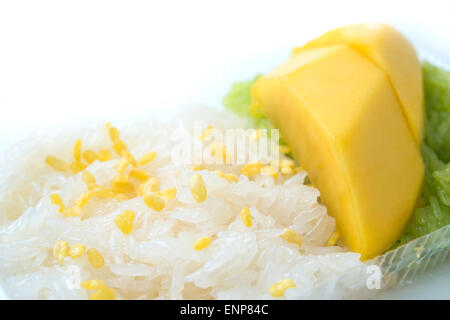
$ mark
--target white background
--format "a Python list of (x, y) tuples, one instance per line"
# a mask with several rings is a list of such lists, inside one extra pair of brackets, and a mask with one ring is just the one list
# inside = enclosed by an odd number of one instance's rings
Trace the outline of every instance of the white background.
[[(233, 81), (250, 78), (258, 73), (267, 71), (285, 59), (290, 49), (331, 28), (345, 24), (360, 22), (390, 22), (409, 37), (417, 48), (424, 49), (445, 63), (449, 63), (450, 49), (450, 2), (434, 0), (422, 1), (271, 1), (147, 1), (59, 1), (0, 1), (0, 155), (24, 133), (45, 125), (60, 125), (93, 117), (111, 120), (120, 117), (130, 117), (143, 112), (159, 115), (181, 105), (196, 103), (219, 105), (222, 97)], [(450, 298), (450, 266), (407, 290), (399, 290), (386, 297)]]

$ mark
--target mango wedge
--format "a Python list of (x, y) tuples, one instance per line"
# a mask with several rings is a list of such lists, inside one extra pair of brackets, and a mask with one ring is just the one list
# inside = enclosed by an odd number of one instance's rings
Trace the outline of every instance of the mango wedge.
[(309, 42), (302, 47), (293, 49), (294, 54), (304, 50), (337, 44), (347, 44), (367, 58), (385, 72), (402, 107), (402, 109), (407, 120), (416, 143), (420, 145), (422, 141), (424, 133), (424, 120), (423, 89), (421, 67), (416, 53), (413, 47), (407, 39), (399, 32), (390, 25), (377, 23), (370, 24), (360, 24), (341, 27), (328, 32), (316, 39)]
[(336, 218), (338, 228), (346, 245), (353, 251), (359, 252), (363, 260), (371, 258), (387, 250), (399, 236), (408, 220), (421, 190), (424, 168), (417, 141), (412, 134), (411, 127), (387, 72), (358, 50), (345, 43), (322, 46), (304, 47), (291, 56), (289, 60), (255, 82), (251, 90), (252, 101), (280, 130), (298, 160), (308, 173), (310, 180), (321, 190), (321, 198), (327, 206), (330, 214)]

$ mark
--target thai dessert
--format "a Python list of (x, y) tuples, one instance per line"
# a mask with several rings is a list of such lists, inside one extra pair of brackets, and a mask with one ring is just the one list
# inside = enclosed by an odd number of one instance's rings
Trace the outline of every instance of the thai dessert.
[(413, 46), (401, 33), (386, 24), (359, 24), (335, 29), (293, 50), (289, 59), (266, 74), (234, 84), (223, 100), (224, 108), (196, 107), (184, 109), (173, 120), (159, 121), (145, 115), (134, 121), (91, 122), (54, 129), (46, 128), (16, 145), (4, 155), (1, 163), (0, 216), (0, 285), (9, 299), (266, 299), (357, 298), (371, 297), (379, 288), (387, 288), (421, 269), (420, 261), (439, 260), (448, 252), (450, 237), (447, 233), (450, 217), (450, 72), (425, 61), (421, 63)]

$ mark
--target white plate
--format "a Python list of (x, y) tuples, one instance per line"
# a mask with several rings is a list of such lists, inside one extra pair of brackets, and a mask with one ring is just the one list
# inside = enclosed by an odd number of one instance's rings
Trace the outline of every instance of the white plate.
[[(0, 7), (0, 107), (3, 113), (0, 119), (0, 154), (24, 133), (45, 125), (61, 125), (67, 121), (81, 121), (89, 116), (109, 120), (145, 112), (161, 114), (181, 104), (202, 103), (220, 106), (221, 99), (233, 81), (250, 78), (259, 73), (268, 71), (287, 57), (291, 48), (336, 26), (360, 22), (389, 22), (410, 38), (416, 47), (425, 50), (449, 65), (450, 47), (450, 22), (448, 18), (450, 3), (444, 0), (431, 2), (415, 1), (278, 1), (274, 2), (256, 1), (165, 1), (165, 3), (93, 1), (72, 2), (50, 1), (30, 1), (25, 5), (21, 2), (1, 2)], [(388, 298), (450, 298), (450, 290), (444, 286), (450, 282), (450, 266), (446, 266), (437, 276), (384, 296)], [(427, 296), (421, 295), (422, 290), (433, 293)]]

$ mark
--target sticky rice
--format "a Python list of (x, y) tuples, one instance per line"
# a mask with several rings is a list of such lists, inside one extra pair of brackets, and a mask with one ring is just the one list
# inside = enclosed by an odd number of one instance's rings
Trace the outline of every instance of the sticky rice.
[[(104, 298), (129, 299), (266, 299), (341, 298), (346, 289), (333, 287), (317, 296), (317, 288), (362, 265), (359, 254), (348, 251), (338, 239), (334, 220), (320, 201), (320, 192), (309, 183), (306, 172), (281, 153), (279, 161), (270, 163), (254, 154), (251, 163), (228, 162), (204, 164), (187, 157), (185, 151), (205, 144), (205, 140), (194, 133), (193, 126), (198, 120), (204, 130), (211, 126), (217, 129), (248, 128), (248, 122), (226, 112), (207, 108), (196, 108), (169, 122), (158, 122), (141, 116), (140, 120), (116, 122), (105, 127), (105, 122), (71, 128), (65, 127), (63, 131), (48, 129), (18, 144), (5, 155), (0, 174), (2, 182), (0, 189), (0, 283), (9, 298), (32, 299), (75, 299)], [(110, 127), (117, 128), (129, 154), (119, 156), (111, 138)], [(59, 171), (45, 161), (50, 154), (73, 168)], [(225, 143), (210, 150), (215, 158), (232, 148)], [(74, 159), (74, 142), (81, 139), (81, 160)], [(126, 191), (112, 190), (114, 178), (122, 187), (129, 183), (131, 189)], [(121, 160), (128, 157), (129, 161), (120, 178), (118, 170)], [(95, 187), (110, 191), (104, 197), (93, 194)], [(93, 175), (95, 182), (90, 187), (86, 182), (86, 171)], [(272, 139), (258, 132), (251, 140)], [(74, 171), (74, 161), (84, 165)], [(143, 186), (149, 179), (154, 179), (152, 185)], [(253, 152), (250, 145), (245, 156)], [(131, 162), (130, 157), (136, 160), (136, 168)], [(100, 150), (106, 156), (99, 160)], [(252, 163), (259, 167), (252, 172)], [(81, 211), (71, 210), (78, 205)]]

